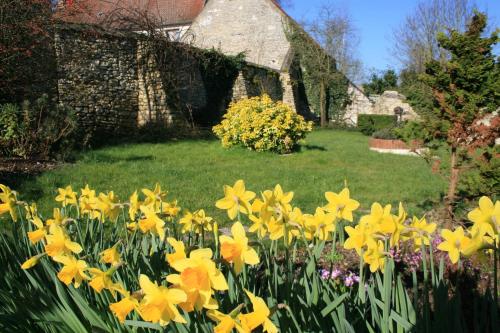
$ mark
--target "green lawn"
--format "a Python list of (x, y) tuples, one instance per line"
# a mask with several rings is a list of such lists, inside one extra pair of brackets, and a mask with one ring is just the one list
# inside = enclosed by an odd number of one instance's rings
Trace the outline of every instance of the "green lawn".
[(219, 142), (214, 140), (197, 140), (177, 141), (155, 144), (132, 144), (109, 147), (84, 153), (76, 163), (64, 166), (23, 182), (18, 189), (24, 199), (37, 201), (44, 212), (48, 212), (57, 188), (70, 184), (76, 189), (81, 189), (87, 182), (98, 191), (114, 190), (124, 202), (134, 190), (153, 186), (157, 181), (168, 191), (170, 199), (177, 198), (183, 208), (194, 209), (203, 208), (219, 220), (223, 219), (223, 213), (214, 207), (214, 202), (223, 195), (222, 185), (232, 184), (238, 179), (244, 179), (248, 189), (258, 192), (280, 183), (286, 191), (295, 191), (294, 203), (307, 212), (313, 212), (316, 206), (325, 204), (324, 191), (341, 191), (346, 180), (353, 197), (362, 203), (362, 210), (367, 210), (373, 201), (396, 204), (401, 200), (411, 213), (422, 214), (430, 203), (439, 200), (445, 185), (440, 177), (431, 173), (430, 169), (423, 159), (417, 157), (382, 154), (368, 151), (368, 138), (356, 132), (326, 130), (312, 132), (300, 152), (284, 156), (268, 153), (258, 153), (238, 148), (228, 150), (222, 148)]

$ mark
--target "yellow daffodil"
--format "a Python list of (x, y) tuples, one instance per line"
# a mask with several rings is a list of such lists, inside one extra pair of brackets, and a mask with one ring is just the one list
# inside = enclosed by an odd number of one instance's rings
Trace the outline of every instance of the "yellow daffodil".
[(34, 256), (25, 261), (21, 266), (21, 268), (25, 270), (29, 269), (33, 267), (37, 264), (41, 257), (42, 257), (47, 254), (46, 253), (42, 253)]
[(17, 218), (17, 213), (16, 208), (17, 202), (16, 193), (13, 191), (7, 186), (0, 184), (0, 190), (3, 192), (0, 192), (0, 215), (2, 215), (6, 213), (9, 213), (13, 221), (16, 222), (18, 217)]
[(221, 247), (221, 256), (228, 262), (234, 264), (234, 269), (237, 275), (242, 271), (244, 264), (253, 265), (257, 265), (260, 261), (256, 251), (248, 245), (248, 239), (244, 227), (240, 222), (235, 222), (231, 228), (232, 237), (224, 235), (220, 236), (219, 240)]
[(83, 197), (92, 198), (96, 196), (96, 194), (95, 190), (91, 189), (90, 188), (88, 184), (86, 184), (85, 188), (81, 189), (81, 197)]
[(322, 208), (318, 207), (314, 215), (304, 215), (305, 227), (305, 234), (306, 238), (310, 240), (316, 237), (317, 238), (324, 241), (330, 240), (332, 239), (332, 235), (335, 230), (336, 224), (335, 226), (336, 214), (334, 213), (326, 213)]
[(246, 314), (240, 314), (238, 317), (244, 329), (246, 329), (250, 332), (256, 329), (257, 327), (262, 326), (262, 331), (269, 333), (276, 333), (279, 331), (269, 318), (270, 314), (270, 311), (263, 299), (254, 295), (246, 289), (245, 291), (251, 302), (253, 308), (253, 312)]
[(95, 214), (94, 218), (100, 217), (102, 222), (106, 216), (111, 222), (116, 222), (120, 212), (120, 206), (118, 200), (113, 191), (111, 191), (106, 194), (100, 193), (97, 199)]
[(177, 216), (181, 210), (181, 207), (178, 206), (177, 201), (178, 200), (175, 200), (171, 202), (162, 202), (161, 209), (161, 213), (167, 215), (169, 219)]
[(67, 186), (66, 188), (58, 188), (58, 194), (55, 199), (57, 202), (61, 202), (62, 206), (65, 207), (68, 205), (76, 204), (77, 202), (76, 192), (74, 192), (71, 186)]
[(468, 218), (474, 223), (471, 229), (472, 233), (478, 232), (482, 235), (488, 234), (493, 237), (499, 233), (500, 225), (500, 201), (496, 201), (495, 204), (488, 197), (484, 196), (479, 199), (479, 207), (475, 209), (468, 213)]
[(131, 196), (129, 199), (130, 203), (129, 210), (129, 216), (131, 221), (135, 221), (136, 220), (136, 216), (140, 209), (140, 206), (143, 204), (139, 201), (139, 197), (137, 191), (135, 191)]
[(171, 320), (179, 323), (186, 323), (186, 321), (179, 312), (176, 305), (186, 301), (187, 297), (185, 292), (176, 288), (168, 288), (164, 286), (160, 286), (155, 283), (151, 282), (147, 276), (141, 275), (139, 279), (140, 286), (144, 294), (144, 297), (139, 306), (139, 313), (144, 320), (154, 323), (158, 323), (162, 326), (167, 325)]
[(178, 241), (173, 238), (169, 237), (168, 239), (167, 237), (167, 242), (173, 247), (174, 251), (174, 253), (168, 254), (166, 255), (166, 259), (169, 264), (170, 265), (171, 265), (178, 260), (187, 258), (186, 257), (185, 248), (183, 241)]
[(139, 229), (144, 233), (150, 232), (152, 234), (159, 236), (160, 240), (164, 241), (163, 240), (165, 236), (165, 232), (164, 228), (165, 222), (161, 219), (160, 219), (152, 208), (148, 206), (141, 206), (140, 209), (144, 216), (139, 220), (138, 225)]
[(210, 309), (217, 309), (217, 301), (211, 298), (214, 290), (224, 291), (228, 289), (228, 285), (224, 276), (217, 268), (215, 264), (212, 260), (212, 251), (209, 249), (199, 249), (191, 252), (189, 258), (176, 260), (171, 265), (179, 274), (171, 274), (167, 276), (167, 281), (180, 288), (187, 294), (186, 303), (179, 305), (186, 311), (192, 311), (192, 309), (199, 309), (203, 308)]
[(363, 259), (366, 264), (368, 264), (371, 272), (375, 272), (380, 269), (381, 271), (384, 267), (385, 259), (384, 247), (384, 243), (380, 240), (376, 241), (373, 239), (369, 239), (367, 242), (367, 250), (363, 255)]
[(464, 249), (468, 247), (470, 243), (470, 239), (464, 235), (464, 231), (462, 227), (458, 227), (453, 231), (446, 229), (441, 230), (441, 235), (443, 238), (445, 240), (438, 245), (438, 249), (442, 251), (448, 252), (449, 257), (451, 262), (454, 264), (458, 262), (461, 253)]
[(142, 193), (146, 196), (146, 198), (143, 204), (144, 206), (148, 206), (149, 207), (156, 212), (160, 211), (160, 207), (164, 198), (165, 198), (167, 193), (162, 191), (161, 186), (157, 183), (155, 186), (154, 190), (152, 191), (146, 188), (142, 189)]
[(204, 231), (208, 232), (212, 231), (212, 227), (213, 219), (210, 217), (206, 216), (204, 209), (200, 209), (191, 214), (188, 210), (185, 214), (179, 221), (180, 224), (182, 224), (182, 232), (185, 233), (190, 232), (194, 232), (200, 235)]
[(253, 223), (249, 228), (249, 232), (256, 233), (257, 233), (258, 237), (261, 238), (265, 237), (267, 233), (266, 221), (262, 218), (254, 215), (250, 215), (249, 218), (252, 222)]
[(38, 216), (34, 216), (34, 218), (30, 221), (35, 225), (36, 229), (36, 230), (29, 232), (27, 232), (27, 235), (32, 244), (35, 244), (43, 239), (44, 239), (47, 234), (46, 229), (41, 220)]
[(105, 250), (100, 253), (101, 259), (100, 257), (100, 262), (113, 265), (113, 266), (117, 265), (121, 262), (120, 255), (117, 249), (119, 244), (120, 243), (116, 243), (114, 246)]
[(395, 231), (396, 227), (393, 217), (391, 213), (391, 205), (387, 205), (383, 207), (378, 203), (376, 202), (371, 205), (371, 211), (369, 215), (362, 216), (360, 220), (360, 224), (368, 225), (376, 232), (387, 235), (391, 234)]
[(250, 330), (244, 329), (241, 325), (239, 321), (230, 314), (224, 314), (216, 310), (208, 310), (207, 314), (209, 318), (218, 323), (214, 329), (214, 333), (232, 333), (234, 328), (239, 333), (250, 333)]
[(325, 197), (329, 203), (323, 208), (327, 211), (336, 214), (337, 218), (344, 219), (350, 222), (354, 221), (353, 220), (353, 213), (359, 206), (359, 202), (350, 198), (350, 193), (348, 188), (344, 188), (340, 193), (328, 192), (325, 193)]
[(82, 281), (90, 279), (85, 272), (87, 268), (87, 264), (84, 260), (79, 260), (72, 256), (59, 256), (52, 259), (55, 261), (61, 263), (64, 265), (57, 275), (60, 281), (61, 281), (67, 285), (69, 285), (74, 281), (74, 287), (77, 288), (80, 286)]
[(414, 216), (411, 223), (410, 228), (412, 230), (410, 238), (413, 239), (416, 249), (420, 249), (422, 245), (430, 246), (430, 236), (436, 229), (436, 223), (427, 223), (425, 216), (420, 219)]
[(345, 226), (345, 230), (349, 237), (344, 244), (344, 248), (348, 250), (355, 249), (359, 256), (362, 254), (362, 248), (367, 244), (367, 240), (371, 238), (370, 232), (367, 225), (363, 224), (359, 224), (354, 227), (349, 226)]
[(38, 216), (38, 209), (36, 203), (33, 203), (30, 205), (25, 206), (26, 214), (26, 219), (29, 220), (33, 219)]
[(398, 246), (402, 235), (405, 236), (405, 234), (409, 232), (407, 227), (404, 223), (407, 217), (407, 214), (403, 207), (402, 203), (399, 203), (399, 209), (398, 216), (392, 216), (393, 220), (394, 230), (391, 235), (390, 238), (390, 247), (393, 247)]
[(64, 216), (59, 208), (54, 208), (53, 211), (53, 216), (52, 218), (47, 220), (46, 223), (47, 226), (56, 225), (62, 225), (64, 222), (66, 217)]
[(109, 290), (116, 289), (117, 285), (113, 282), (111, 277), (113, 272), (114, 272), (115, 268), (111, 268), (111, 269), (107, 271), (103, 271), (97, 268), (89, 268), (88, 270), (91, 275), (91, 280), (89, 284), (97, 293), (101, 293), (102, 289), (111, 289)]
[(128, 292), (126, 292), (123, 298), (119, 302), (111, 303), (109, 307), (112, 312), (119, 320), (123, 324), (126, 318), (130, 312), (139, 308), (139, 301), (135, 298), (130, 296)]
[(49, 233), (46, 237), (47, 243), (45, 246), (45, 250), (47, 254), (51, 257), (61, 256), (68, 255), (72, 253), (78, 254), (82, 251), (82, 247), (78, 243), (71, 241), (64, 228), (56, 224), (52, 224), (49, 228)]
[(237, 217), (238, 213), (249, 214), (251, 209), (250, 201), (255, 197), (255, 193), (250, 191), (246, 191), (245, 186), (243, 180), (237, 180), (233, 187), (226, 185), (224, 187), (224, 193), (225, 197), (221, 199), (216, 202), (216, 207), (220, 209), (227, 210), (227, 213), (230, 219), (233, 220)]
[(494, 248), (492, 245), (491, 237), (481, 234), (479, 230), (478, 230), (474, 233), (473, 233), (471, 238), (469, 242), (461, 249), (461, 253), (466, 257), (469, 257), (483, 249), (488, 248)]

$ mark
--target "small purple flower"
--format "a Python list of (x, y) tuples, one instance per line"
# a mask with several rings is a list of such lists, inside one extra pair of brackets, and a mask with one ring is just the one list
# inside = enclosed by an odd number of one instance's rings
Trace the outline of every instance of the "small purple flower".
[(355, 283), (359, 283), (360, 280), (358, 276), (352, 272), (348, 272), (350, 273), (344, 277), (344, 285), (348, 287), (350, 287), (354, 285)]

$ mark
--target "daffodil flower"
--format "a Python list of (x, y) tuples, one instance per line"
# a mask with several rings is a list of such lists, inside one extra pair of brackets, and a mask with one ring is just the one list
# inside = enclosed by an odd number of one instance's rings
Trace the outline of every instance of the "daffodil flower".
[(186, 301), (187, 297), (185, 292), (177, 288), (170, 288), (151, 282), (147, 276), (141, 275), (139, 279), (140, 286), (144, 294), (144, 297), (139, 306), (139, 313), (144, 320), (153, 323), (158, 323), (162, 326), (166, 325), (171, 321), (182, 323), (186, 323), (185, 319), (179, 312), (176, 305)]
[(138, 222), (138, 226), (140, 230), (144, 233), (150, 232), (151, 233), (158, 236), (163, 241), (165, 236), (165, 232), (164, 228), (165, 222), (161, 219), (160, 219), (152, 208), (148, 206), (141, 206), (141, 211), (145, 216)]
[(465, 236), (464, 231), (462, 227), (458, 227), (453, 231), (446, 229), (441, 230), (441, 235), (443, 238), (445, 240), (438, 245), (438, 249), (442, 251), (448, 252), (449, 257), (451, 262), (454, 264), (458, 262), (461, 252), (469, 246), (471, 240)]
[(35, 244), (44, 239), (47, 234), (46, 229), (43, 223), (39, 217), (35, 215), (31, 221), (35, 226), (36, 230), (28, 232), (27, 231), (27, 235), (32, 244)]
[(169, 237), (168, 239), (167, 237), (167, 242), (171, 245), (174, 250), (174, 253), (168, 254), (166, 255), (166, 259), (169, 264), (170, 265), (171, 265), (178, 260), (187, 258), (186, 257), (185, 248), (183, 241), (178, 241), (173, 238)]
[(367, 250), (363, 255), (363, 259), (366, 264), (368, 264), (371, 272), (375, 272), (380, 269), (381, 271), (384, 267), (385, 259), (386, 256), (384, 250), (384, 243), (379, 240), (377, 241), (373, 239), (368, 239), (367, 244)]
[(230, 219), (233, 220), (237, 217), (238, 213), (248, 214), (251, 212), (251, 208), (250, 201), (255, 197), (255, 193), (250, 191), (245, 191), (245, 185), (243, 180), (237, 180), (233, 187), (226, 185), (224, 187), (224, 193), (225, 197), (221, 199), (216, 202), (216, 207), (220, 209), (227, 210), (227, 213)]
[(262, 331), (269, 333), (277, 333), (278, 331), (277, 327), (275, 326), (269, 318), (271, 312), (262, 298), (256, 296), (247, 290), (245, 291), (251, 302), (253, 308), (253, 312), (246, 314), (240, 314), (238, 317), (244, 329), (247, 329), (249, 333), (258, 327), (262, 325)]
[(112, 312), (119, 320), (122, 324), (124, 323), (126, 318), (130, 312), (139, 308), (139, 304), (138, 300), (128, 294), (126, 296), (122, 298), (123, 299), (118, 302), (112, 303), (108, 306)]
[(479, 207), (473, 210), (468, 214), (468, 218), (474, 223), (470, 231), (473, 233), (479, 232), (479, 234), (483, 235), (487, 234), (493, 237), (499, 233), (500, 225), (500, 201), (496, 201), (495, 204), (488, 197), (484, 196), (479, 199)]
[(17, 202), (16, 193), (13, 191), (7, 186), (0, 184), (0, 190), (2, 190), (2, 192), (0, 192), (0, 215), (2, 215), (6, 213), (9, 213), (13, 221), (16, 222), (17, 220), (16, 204)]
[(231, 228), (232, 237), (223, 235), (218, 238), (221, 246), (221, 256), (228, 262), (234, 264), (234, 269), (236, 274), (241, 273), (245, 264), (252, 265), (257, 265), (260, 261), (256, 251), (248, 245), (248, 239), (244, 227), (240, 222), (235, 222)]
[(72, 256), (58, 256), (53, 258), (54, 261), (61, 263), (64, 265), (57, 275), (60, 280), (67, 285), (70, 285), (74, 280), (74, 287), (77, 288), (81, 285), (82, 281), (90, 279), (85, 272), (87, 268), (87, 264), (84, 260), (79, 260)]
[(22, 269), (26, 270), (31, 268), (35, 266), (39, 261), (41, 257), (42, 257), (47, 254), (46, 253), (42, 253), (34, 256), (25, 261), (21, 266)]
[(171, 274), (167, 276), (167, 281), (171, 283), (176, 287), (180, 288), (187, 294), (186, 303), (180, 305), (184, 310), (189, 311), (196, 309), (200, 310), (201, 308), (212, 309), (218, 308), (217, 303), (212, 297), (214, 289), (221, 291), (229, 289), (224, 276), (216, 266), (212, 259), (212, 250), (208, 249), (198, 249), (191, 252), (188, 258), (176, 260), (170, 265), (181, 274)]
[(77, 202), (76, 194), (73, 190), (71, 186), (67, 186), (66, 188), (58, 188), (58, 194), (55, 199), (57, 202), (61, 202), (62, 206), (65, 207), (68, 205), (76, 204)]
[(82, 247), (77, 243), (72, 241), (66, 233), (64, 229), (60, 226), (56, 224), (51, 224), (49, 228), (49, 233), (46, 237), (47, 243), (45, 246), (45, 250), (50, 257), (62, 256), (71, 254), (72, 253), (78, 254), (82, 251)]
[(359, 202), (350, 198), (350, 193), (348, 188), (344, 188), (340, 193), (328, 192), (325, 193), (325, 197), (329, 203), (323, 208), (328, 212), (335, 213), (338, 218), (344, 219), (350, 222), (354, 221), (352, 212), (359, 208)]
[(326, 213), (322, 208), (318, 207), (314, 215), (304, 215), (305, 225), (305, 234), (306, 238), (310, 240), (316, 237), (317, 238), (323, 241), (327, 241), (332, 239), (332, 235), (336, 227), (335, 223), (336, 217), (336, 213)]
[(117, 265), (121, 262), (120, 255), (117, 249), (119, 244), (119, 242), (114, 245), (114, 246), (103, 251), (100, 254), (101, 257), (100, 262), (113, 265), (113, 266)]

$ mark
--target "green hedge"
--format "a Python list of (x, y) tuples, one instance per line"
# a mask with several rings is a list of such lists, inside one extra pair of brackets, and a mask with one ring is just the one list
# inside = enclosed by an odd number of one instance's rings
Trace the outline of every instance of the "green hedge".
[(396, 124), (396, 116), (390, 115), (377, 115), (360, 114), (358, 117), (358, 128), (363, 134), (367, 135), (371, 135), (375, 132), (385, 128), (394, 127)]

